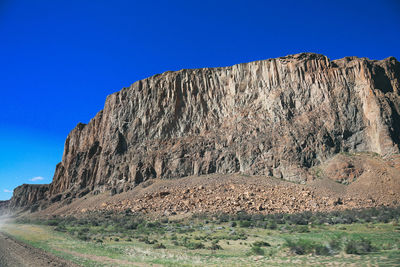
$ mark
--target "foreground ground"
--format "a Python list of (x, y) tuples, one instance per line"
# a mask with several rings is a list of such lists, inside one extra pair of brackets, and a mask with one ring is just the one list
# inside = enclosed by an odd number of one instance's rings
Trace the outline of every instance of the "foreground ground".
[(384, 208), (361, 211), (336, 212), (327, 214), (299, 214), (295, 215), (285, 214), (264, 216), (247, 214), (229, 215), (225, 214), (213, 215), (200, 215), (189, 218), (169, 220), (165, 218), (149, 221), (137, 214), (95, 213), (84, 218), (64, 218), (58, 217), (45, 221), (18, 220), (17, 223), (9, 223), (2, 226), (3, 231), (19, 240), (83, 266), (311, 266), (400, 266), (400, 227), (398, 223), (400, 208), (392, 209)]
[[(151, 179), (126, 192), (105, 192), (97, 194), (92, 193), (60, 199), (42, 206), (27, 207), (14, 215), (18, 219), (1, 226), (0, 230), (20, 241), (82, 266), (306, 266), (400, 266), (400, 210), (398, 201), (400, 197), (400, 154), (385, 159), (373, 153), (362, 153), (354, 154), (342, 153), (310, 171), (314, 174), (304, 185), (266, 176), (248, 176), (240, 174), (222, 175), (216, 174), (167, 180)], [(45, 263), (39, 266), (50, 266)]]
[(14, 239), (0, 232), (0, 266), (4, 267), (25, 266), (77, 266), (77, 265), (48, 253), (47, 253), (42, 250), (35, 248), (20, 241)]

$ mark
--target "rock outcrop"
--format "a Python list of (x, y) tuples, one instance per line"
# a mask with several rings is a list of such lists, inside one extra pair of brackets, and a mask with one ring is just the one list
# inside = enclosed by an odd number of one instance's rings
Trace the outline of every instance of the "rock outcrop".
[(14, 209), (20, 207), (29, 207), (35, 204), (39, 201), (44, 199), (47, 198), (48, 194), (49, 185), (45, 184), (24, 184), (20, 186), (19, 186), (14, 189), (13, 196), (10, 201), (8, 206), (12, 209)]
[(240, 173), (248, 175), (265, 175), (303, 183), (312, 176), (308, 169), (325, 161), (340, 152), (352, 152), (369, 151), (385, 156), (400, 152), (400, 63), (392, 57), (380, 61), (363, 58), (349, 57), (332, 61), (323, 55), (307, 53), (235, 65), (230, 67), (195, 69), (166, 72), (137, 82), (107, 97), (104, 108), (87, 125), (80, 123), (71, 131), (66, 140), (62, 161), (57, 165), (53, 181), (46, 190), (42, 188), (36, 197), (29, 197), (25, 200), (13, 198), (12, 202), (21, 205), (40, 198), (61, 199), (112, 190), (116, 193), (128, 190), (149, 179), (156, 178), (164, 179), (215, 173)]

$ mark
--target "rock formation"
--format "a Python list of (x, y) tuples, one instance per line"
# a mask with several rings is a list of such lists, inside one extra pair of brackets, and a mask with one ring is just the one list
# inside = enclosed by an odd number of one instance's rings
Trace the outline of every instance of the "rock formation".
[[(41, 199), (57, 200), (110, 190), (114, 193), (126, 191), (149, 179), (156, 178), (164, 179), (215, 173), (236, 173), (271, 176), (291, 181), (303, 182), (311, 177), (309, 168), (321, 163), (340, 152), (354, 152), (369, 151), (385, 156), (400, 152), (400, 63), (393, 57), (378, 61), (364, 58), (350, 57), (332, 61), (323, 55), (306, 53), (278, 58), (235, 65), (230, 67), (195, 69), (165, 72), (137, 82), (107, 97), (104, 108), (87, 125), (80, 123), (71, 131), (66, 140), (62, 161), (57, 165), (53, 181), (48, 187), (30, 187), (25, 185), (14, 192), (13, 205), (25, 205)], [(29, 197), (18, 197), (27, 192)]]
[(9, 207), (11, 208), (31, 206), (38, 202), (39, 201), (47, 197), (47, 193), (49, 188), (49, 185), (43, 184), (24, 184), (14, 189), (13, 196), (10, 201), (9, 203)]

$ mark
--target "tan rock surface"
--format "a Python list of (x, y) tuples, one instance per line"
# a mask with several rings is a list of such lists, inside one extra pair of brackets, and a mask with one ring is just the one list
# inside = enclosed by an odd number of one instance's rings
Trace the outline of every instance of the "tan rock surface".
[[(313, 177), (310, 168), (326, 161), (340, 152), (353, 152), (370, 151), (386, 157), (399, 152), (400, 136), (400, 64), (394, 57), (379, 61), (362, 58), (350, 57), (332, 61), (323, 55), (303, 53), (284, 57), (235, 65), (231, 67), (196, 69), (167, 72), (142, 80), (107, 97), (104, 108), (87, 125), (79, 124), (69, 135), (66, 141), (62, 162), (57, 165), (54, 178), (44, 199), (61, 200), (84, 196), (89, 193), (97, 194), (110, 191), (114, 194), (128, 191), (137, 185), (155, 178), (161, 179), (212, 174), (228, 174), (237, 173), (276, 178), (303, 183)], [(362, 174), (348, 166), (338, 164), (337, 168), (347, 169), (342, 174), (333, 172), (333, 176), (341, 176), (341, 180), (353, 180)], [(247, 205), (257, 210), (267, 210), (275, 205), (255, 198), (249, 198)], [(181, 210), (194, 206), (200, 211), (204, 204), (191, 201), (197, 197), (185, 194), (188, 200), (182, 201)], [(230, 208), (235, 209), (240, 200), (229, 201)], [(292, 205), (302, 206), (297, 197)], [(167, 194), (162, 199), (169, 199), (174, 194)], [(229, 190), (222, 187), (214, 190)]]

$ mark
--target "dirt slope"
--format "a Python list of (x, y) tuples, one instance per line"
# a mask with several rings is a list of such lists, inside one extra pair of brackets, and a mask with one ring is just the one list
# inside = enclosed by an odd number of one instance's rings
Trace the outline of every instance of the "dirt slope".
[[(46, 209), (33, 214), (38, 216), (83, 214), (92, 211), (123, 211), (127, 210), (160, 216), (181, 215), (189, 215), (194, 213), (213, 212), (235, 213), (241, 211), (252, 213), (266, 213), (316, 211), (327, 211), (380, 206), (397, 206), (400, 198), (400, 154), (384, 159), (374, 154), (360, 153), (350, 155), (340, 154), (328, 162), (313, 169), (316, 177), (303, 184), (294, 183), (271, 177), (261, 176), (250, 176), (238, 174), (226, 175), (218, 174), (188, 177), (168, 180), (154, 179), (141, 185), (130, 191), (114, 195), (109, 194), (89, 195), (74, 199), (70, 204), (68, 200), (61, 202), (57, 202)], [(342, 180), (344, 172), (350, 178)], [(337, 165), (343, 166), (338, 170)]]

